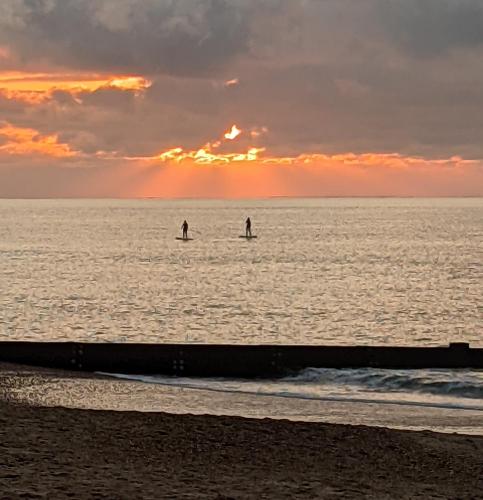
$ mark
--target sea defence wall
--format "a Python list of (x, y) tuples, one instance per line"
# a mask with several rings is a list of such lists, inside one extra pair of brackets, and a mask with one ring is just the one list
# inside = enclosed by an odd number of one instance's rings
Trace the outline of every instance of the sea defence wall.
[(472, 348), (466, 343), (454, 343), (444, 347), (337, 346), (285, 345), (229, 345), (195, 344), (85, 343), (57, 342), (14, 342), (0, 342), (0, 361), (61, 369), (133, 374), (159, 374), (183, 376), (216, 377), (276, 377), (308, 367), (349, 368), (369, 367), (406, 369), (429, 368), (483, 368), (483, 348)]

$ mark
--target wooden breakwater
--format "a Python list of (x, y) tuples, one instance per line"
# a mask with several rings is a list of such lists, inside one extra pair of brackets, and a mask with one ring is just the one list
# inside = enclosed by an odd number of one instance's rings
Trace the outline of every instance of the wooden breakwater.
[(175, 344), (110, 343), (42, 342), (0, 341), (0, 361), (36, 366), (93, 372), (97, 371), (132, 374), (159, 374), (185, 376), (214, 377), (263, 377), (278, 376), (309, 367), (346, 368), (374, 367), (407, 369), (430, 368), (483, 368), (483, 348), (472, 348), (466, 343), (455, 343), (442, 347), (343, 346), (285, 345), (243, 345)]

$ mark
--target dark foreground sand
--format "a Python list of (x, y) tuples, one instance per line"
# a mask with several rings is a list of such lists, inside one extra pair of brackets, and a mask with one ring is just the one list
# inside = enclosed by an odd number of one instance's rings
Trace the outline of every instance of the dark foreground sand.
[(483, 498), (483, 437), (473, 437), (325, 424), (266, 420), (252, 420), (230, 417), (130, 413), (37, 407), (0, 402), (0, 498), (304, 498)]

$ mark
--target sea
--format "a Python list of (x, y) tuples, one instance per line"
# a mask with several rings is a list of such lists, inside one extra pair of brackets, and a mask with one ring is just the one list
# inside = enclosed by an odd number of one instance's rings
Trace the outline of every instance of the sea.
[[(430, 346), (444, 346), (451, 342), (469, 342), (472, 347), (483, 347), (483, 198), (273, 198), (257, 200), (0, 200), (0, 340), (112, 342)], [(36, 395), (29, 389), (29, 398), (43, 403), (80, 407), (221, 414), (382, 425), (395, 427), (483, 433), (483, 370), (430, 370), (328, 369), (309, 367), (299, 373), (272, 380), (202, 379), (99, 373), (90, 381), (54, 378)], [(179, 241), (183, 221), (188, 220), (191, 241)], [(253, 240), (244, 240), (246, 217), (252, 219)]]

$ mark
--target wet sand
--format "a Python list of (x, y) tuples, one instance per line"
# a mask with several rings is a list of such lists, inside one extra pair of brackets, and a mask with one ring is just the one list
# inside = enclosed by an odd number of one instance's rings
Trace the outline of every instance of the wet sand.
[(38, 407), (0, 402), (0, 498), (331, 498), (481, 498), (483, 489), (483, 437), (391, 430), (382, 428), (268, 420), (255, 420), (232, 417), (155, 414)]
[(210, 391), (130, 381), (83, 372), (72, 372), (59, 370), (0, 363), (0, 397), (19, 403), (43, 407), (60, 407), (76, 409), (151, 412), (175, 414), (238, 416), (249, 418), (265, 418), (381, 427), (399, 429), (479, 435), (483, 437), (483, 411), (395, 404), (363, 403), (346, 400), (316, 400), (227, 392)]

